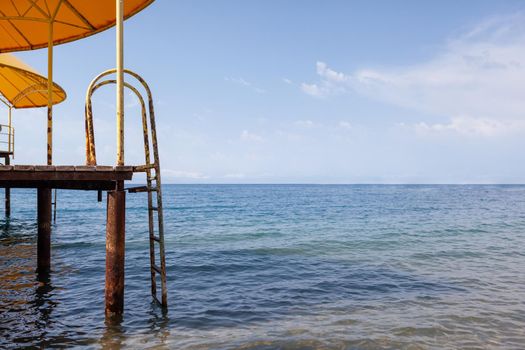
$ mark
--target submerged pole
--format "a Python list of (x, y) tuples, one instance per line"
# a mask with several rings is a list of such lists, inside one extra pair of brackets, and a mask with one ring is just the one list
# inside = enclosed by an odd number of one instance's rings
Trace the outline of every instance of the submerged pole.
[[(10, 193), (11, 195), (10, 189), (11, 188), (7, 187), (5, 189), (5, 216), (6, 218), (10, 218), (11, 209), (10, 202)], [(10, 155), (8, 154), (5, 158), (5, 165), (10, 165)]]
[(105, 310), (106, 316), (117, 316), (123, 314), (124, 302), (124, 277), (125, 255), (125, 197), (126, 193), (123, 189), (123, 181), (119, 181), (116, 190), (107, 192), (107, 212), (106, 235), (106, 270), (105, 293)]
[(124, 166), (124, 73), (123, 34), (123, 22), (124, 0), (116, 0), (116, 89), (117, 123), (116, 127), (117, 133), (117, 166)]
[(10, 218), (11, 211), (10, 200), (11, 195), (10, 188), (5, 188), (5, 216), (6, 218)]
[(37, 188), (37, 214), (38, 228), (37, 251), (37, 273), (47, 273), (50, 271), (51, 263), (51, 188)]

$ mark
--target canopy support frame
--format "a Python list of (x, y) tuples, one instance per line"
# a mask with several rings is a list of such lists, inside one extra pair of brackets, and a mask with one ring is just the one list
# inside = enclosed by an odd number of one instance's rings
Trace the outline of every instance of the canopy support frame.
[(123, 38), (123, 24), (124, 0), (116, 0), (116, 86), (116, 102), (117, 110), (116, 114), (117, 146), (117, 166), (124, 166), (124, 67)]
[(52, 18), (49, 22), (48, 39), (48, 78), (47, 91), (48, 95), (47, 116), (47, 165), (52, 165), (52, 159), (53, 125), (53, 118), (52, 114), (53, 106), (53, 66), (53, 22)]

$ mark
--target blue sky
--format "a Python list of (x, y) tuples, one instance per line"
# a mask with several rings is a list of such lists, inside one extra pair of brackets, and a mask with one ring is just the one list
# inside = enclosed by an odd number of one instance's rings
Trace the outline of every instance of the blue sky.
[[(238, 1), (158, 0), (149, 7), (125, 23), (125, 65), (145, 77), (154, 91), (164, 182), (189, 183), (525, 183), (525, 3), (521, 1), (286, 1), (268, 0)], [(55, 164), (76, 164), (84, 162), (84, 95), (90, 80), (101, 71), (114, 66), (114, 29), (89, 38), (55, 47), (55, 80), (68, 91), (68, 100), (55, 108)], [(45, 163), (45, 109), (16, 111), (14, 118), (17, 135), (15, 164)], [(115, 164), (114, 90), (108, 88), (95, 96), (95, 128), (99, 164)], [(126, 96), (126, 163), (143, 164), (137, 103), (132, 96)], [(41, 72), (46, 72), (46, 50), (17, 54)]]

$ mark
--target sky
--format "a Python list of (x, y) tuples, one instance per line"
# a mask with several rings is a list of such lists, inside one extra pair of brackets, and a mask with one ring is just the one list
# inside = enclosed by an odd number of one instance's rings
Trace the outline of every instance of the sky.
[[(125, 23), (125, 66), (141, 74), (151, 86), (154, 94), (163, 180), (167, 183), (525, 183), (525, 2), (500, 0), (429, 1), (271, 0), (158, 0)], [(97, 74), (115, 65), (115, 30), (111, 29), (91, 37), (55, 47), (54, 79), (68, 92), (68, 99), (54, 108), (54, 164), (81, 164), (85, 161), (84, 140), (84, 99), (88, 84)], [(16, 145), (15, 164), (45, 164), (46, 125), (45, 109), (15, 111)], [(108, 87), (96, 93), (93, 100), (98, 164), (115, 164), (116, 153), (114, 88)], [(138, 103), (132, 95), (126, 95), (126, 164), (144, 164)], [(39, 71), (46, 73), (46, 50), (16, 53)]]

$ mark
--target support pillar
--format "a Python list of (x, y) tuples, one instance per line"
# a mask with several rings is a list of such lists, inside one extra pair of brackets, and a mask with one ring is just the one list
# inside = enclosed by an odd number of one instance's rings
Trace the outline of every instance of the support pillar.
[(106, 316), (117, 316), (123, 314), (124, 300), (124, 277), (125, 255), (125, 192), (123, 189), (123, 182), (119, 180), (119, 184), (116, 191), (108, 191), (107, 196), (106, 253), (106, 270), (105, 293), (105, 310)]
[(11, 208), (10, 203), (10, 199), (11, 195), (10, 188), (5, 188), (5, 216), (6, 218), (10, 218)]
[(51, 200), (52, 200), (50, 188), (37, 188), (37, 203), (38, 207), (37, 212), (38, 229), (37, 252), (37, 269), (38, 273), (47, 273), (50, 271), (51, 263)]
[[(10, 193), (11, 195), (10, 188), (5, 187), (5, 215), (6, 219), (10, 218), (11, 209), (10, 202)], [(10, 165), (10, 157), (8, 154), (5, 158), (5, 165)]]

